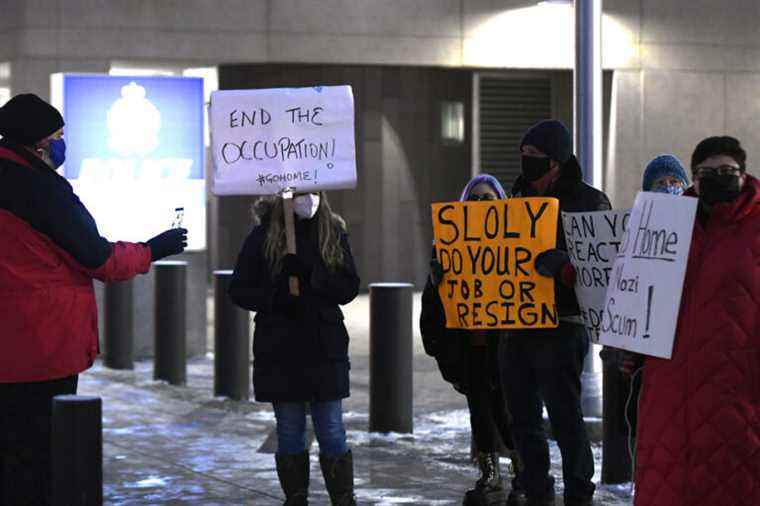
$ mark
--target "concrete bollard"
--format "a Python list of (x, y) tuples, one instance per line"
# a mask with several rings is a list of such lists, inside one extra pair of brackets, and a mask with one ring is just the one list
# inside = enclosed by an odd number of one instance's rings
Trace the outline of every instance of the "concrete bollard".
[(133, 350), (134, 329), (133, 314), (133, 285), (131, 281), (109, 283), (105, 284), (105, 305), (104, 362), (105, 366), (114, 369), (134, 369)]
[(412, 360), (413, 354), (412, 331), (412, 285), (407, 283), (375, 283), (369, 285), (370, 293), (370, 369), (369, 432), (390, 432), (413, 433), (413, 393)]
[(154, 362), (154, 379), (167, 381), (173, 385), (186, 385), (186, 299), (187, 261), (160, 261), (153, 264), (155, 275), (155, 295), (154, 299), (155, 317), (154, 347), (155, 351)]
[(233, 270), (214, 271), (214, 315), (215, 334), (214, 357), (214, 396), (226, 396), (236, 400), (247, 400), (250, 395), (250, 341), (249, 334), (250, 330), (249, 313), (233, 304), (227, 293)]
[(53, 506), (101, 506), (103, 501), (102, 472), (102, 406), (101, 399), (97, 397), (70, 395), (55, 396), (52, 402), (52, 432), (51, 445)]
[(589, 350), (584, 361), (584, 368), (581, 377), (582, 390), (581, 391), (581, 405), (583, 413), (585, 417), (602, 418), (603, 393), (602, 378), (602, 366), (599, 354), (600, 346), (590, 342)]

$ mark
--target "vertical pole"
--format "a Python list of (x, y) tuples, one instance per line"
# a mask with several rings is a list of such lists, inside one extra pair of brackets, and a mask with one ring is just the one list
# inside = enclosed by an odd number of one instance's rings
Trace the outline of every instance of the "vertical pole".
[[(282, 191), (284, 219), (286, 234), (286, 249), (288, 254), (296, 254), (296, 242), (294, 218), (293, 203), (293, 191), (288, 188)], [(288, 280), (289, 282), (289, 290), (292, 296), (299, 296), (299, 285), (297, 276), (290, 276)]]
[(247, 400), (250, 394), (249, 323), (249, 313), (233, 304), (227, 293), (233, 271), (229, 270), (214, 271), (215, 344), (214, 349), (214, 395), (219, 396), (226, 396), (236, 400)]
[(53, 506), (101, 506), (103, 501), (102, 480), (102, 414), (101, 399), (97, 397), (70, 395), (55, 396), (52, 402), (52, 436), (51, 445)]
[(602, 0), (575, 0), (575, 30), (576, 50), (574, 80), (574, 111), (575, 151), (578, 155), (580, 164), (584, 171), (584, 181), (598, 188), (602, 187), (602, 65), (601, 38)]
[[(575, 0), (576, 30), (575, 102), (575, 123), (576, 149), (586, 182), (598, 188), (602, 187), (602, 70), (601, 35), (602, 0)], [(623, 421), (626, 390), (620, 374), (614, 366), (610, 367), (605, 365), (603, 369), (603, 424), (604, 430), (602, 469), (602, 482), (607, 483), (619, 483), (630, 480), (630, 460), (627, 450), (625, 425)], [(589, 377), (591, 372), (587, 369), (583, 376)]]
[(407, 283), (377, 283), (369, 285), (370, 291), (370, 385), (369, 428), (370, 432), (390, 432), (413, 433), (413, 411), (412, 358), (413, 354), (412, 331), (412, 285)]
[[(602, 187), (602, 159), (602, 115), (601, 100), (602, 94), (601, 55), (601, 28), (602, 0), (575, 0), (575, 32), (576, 50), (574, 76), (574, 120), (575, 150), (584, 173), (585, 182), (598, 188)], [(582, 404), (585, 416), (602, 416), (601, 386), (602, 380), (598, 364), (597, 347), (592, 344), (585, 359), (582, 380)]]
[(155, 317), (154, 346), (155, 351), (154, 362), (154, 380), (165, 380), (174, 385), (184, 385), (186, 381), (186, 294), (187, 261), (160, 261), (153, 264), (155, 275)]
[(105, 305), (104, 362), (106, 367), (117, 369), (133, 369), (133, 340), (134, 336), (133, 313), (133, 285), (131, 281), (109, 283), (105, 284)]

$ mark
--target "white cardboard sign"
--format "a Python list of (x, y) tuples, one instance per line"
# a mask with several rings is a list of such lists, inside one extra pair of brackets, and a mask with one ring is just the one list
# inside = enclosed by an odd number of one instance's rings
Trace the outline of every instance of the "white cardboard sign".
[(271, 195), (289, 187), (299, 192), (355, 188), (357, 179), (354, 127), (354, 106), (352, 88), (344, 85), (307, 88), (293, 88), (250, 90), (221, 90), (212, 93), (209, 117), (214, 168), (213, 191), (216, 195)]
[(598, 343), (605, 297), (615, 261), (621, 246), (624, 231), (630, 216), (630, 210), (614, 210), (576, 213), (561, 212), (563, 227), (569, 255), (576, 272), (575, 292), (577, 296), (582, 319), (593, 342)]
[(600, 343), (643, 354), (669, 359), (671, 356), (697, 206), (697, 199), (650, 192), (640, 192), (637, 196), (612, 272), (602, 312)]

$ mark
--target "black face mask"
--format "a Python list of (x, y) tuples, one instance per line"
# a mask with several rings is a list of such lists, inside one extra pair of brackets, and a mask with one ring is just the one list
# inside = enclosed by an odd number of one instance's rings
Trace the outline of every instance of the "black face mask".
[(741, 192), (740, 176), (735, 175), (712, 175), (699, 178), (699, 198), (706, 204), (711, 205), (723, 202), (729, 202), (735, 199)]
[(551, 168), (550, 166), (551, 160), (546, 157), (538, 157), (522, 155), (521, 158), (521, 168), (523, 179), (529, 182), (532, 182), (540, 179), (549, 172)]

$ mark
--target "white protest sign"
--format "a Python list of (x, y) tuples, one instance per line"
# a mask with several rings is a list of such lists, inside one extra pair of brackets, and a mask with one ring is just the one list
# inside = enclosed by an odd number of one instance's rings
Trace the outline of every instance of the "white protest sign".
[(615, 261), (621, 246), (624, 231), (630, 216), (630, 210), (615, 210), (578, 213), (561, 212), (568, 253), (576, 272), (576, 282), (575, 289), (583, 321), (593, 342), (598, 343), (603, 308), (607, 289)]
[(353, 93), (350, 86), (327, 86), (323, 87), (250, 90), (220, 90), (211, 94), (210, 119), (212, 154), (214, 166), (213, 192), (217, 195), (272, 195), (287, 187), (299, 192), (356, 188), (356, 178)]
[(650, 192), (640, 192), (637, 196), (612, 273), (603, 308), (600, 339), (603, 344), (643, 354), (669, 359), (671, 356), (697, 206), (697, 199)]

